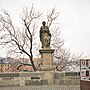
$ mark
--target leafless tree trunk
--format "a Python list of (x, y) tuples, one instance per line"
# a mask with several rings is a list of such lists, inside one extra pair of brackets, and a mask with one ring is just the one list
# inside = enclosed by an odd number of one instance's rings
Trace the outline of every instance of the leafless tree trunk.
[(13, 24), (10, 16), (9, 13), (4, 10), (2, 10), (2, 13), (4, 14), (0, 14), (0, 34), (1, 32), (0, 41), (0, 46), (1, 44), (4, 48), (4, 46), (8, 46), (8, 44), (10, 49), (11, 47), (11, 51), (15, 53), (23, 53), (27, 55), (28, 56), (29, 56), (33, 69), (36, 71), (36, 70), (33, 60), (32, 48), (33, 38), (34, 34), (35, 36), (35, 31), (37, 28), (36, 22), (37, 22), (40, 17), (41, 17), (42, 13), (38, 11), (38, 12), (35, 11), (33, 7), (33, 4), (31, 8), (30, 9), (30, 10), (27, 8), (23, 9), (22, 16), (22, 28), (17, 28), (19, 29), (14, 28), (14, 25)]

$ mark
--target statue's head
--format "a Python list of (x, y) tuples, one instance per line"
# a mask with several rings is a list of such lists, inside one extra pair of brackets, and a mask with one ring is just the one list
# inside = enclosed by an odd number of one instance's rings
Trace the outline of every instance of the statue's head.
[(46, 24), (45, 20), (44, 22), (43, 20), (42, 25), (45, 26)]

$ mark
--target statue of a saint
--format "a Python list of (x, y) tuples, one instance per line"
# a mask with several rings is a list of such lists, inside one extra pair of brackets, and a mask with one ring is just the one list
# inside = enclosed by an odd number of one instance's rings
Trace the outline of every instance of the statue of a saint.
[(43, 26), (41, 26), (40, 31), (40, 40), (42, 44), (42, 48), (49, 48), (50, 46), (51, 32), (50, 34), (49, 28), (50, 27), (46, 26), (46, 22), (44, 20), (42, 23)]

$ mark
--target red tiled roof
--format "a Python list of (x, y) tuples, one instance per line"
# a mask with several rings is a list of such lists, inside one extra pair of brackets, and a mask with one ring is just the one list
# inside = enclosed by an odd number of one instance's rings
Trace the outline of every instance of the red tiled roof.
[(23, 65), (19, 67), (19, 70), (22, 71), (33, 71), (33, 67), (28, 65)]

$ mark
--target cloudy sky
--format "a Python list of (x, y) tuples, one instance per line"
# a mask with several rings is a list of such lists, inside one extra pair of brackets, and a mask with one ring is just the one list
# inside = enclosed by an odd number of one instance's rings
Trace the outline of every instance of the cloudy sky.
[(65, 46), (66, 48), (70, 48), (71, 52), (78, 53), (84, 53), (86, 55), (90, 55), (90, 40), (89, 42), (90, 36), (90, 0), (0, 0), (0, 9), (5, 9), (9, 11), (14, 22), (14, 24), (17, 24), (19, 21), (19, 15), (22, 9), (22, 7), (26, 6), (31, 7), (32, 3), (34, 3), (34, 7), (41, 10), (45, 12), (45, 11), (54, 7), (56, 7), (57, 10), (61, 12), (60, 15), (58, 22), (61, 23), (62, 27), (61, 31), (64, 39), (65, 39)]

